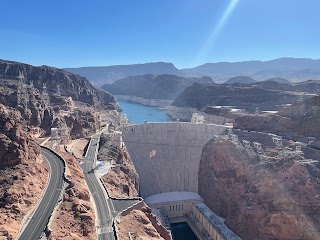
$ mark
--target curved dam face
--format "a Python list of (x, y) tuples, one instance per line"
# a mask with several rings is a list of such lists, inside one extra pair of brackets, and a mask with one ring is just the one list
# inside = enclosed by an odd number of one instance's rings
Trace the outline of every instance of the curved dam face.
[(184, 123), (176, 122), (168, 123), (147, 123), (139, 125), (134, 125), (126, 127), (123, 132), (123, 139), (130, 154), (133, 163), (139, 175), (140, 189), (141, 196), (145, 198), (152, 195), (167, 192), (183, 191), (190, 192), (198, 192), (198, 178), (199, 166), (201, 155), (204, 145), (216, 135), (220, 135), (226, 131), (226, 127), (221, 125)]

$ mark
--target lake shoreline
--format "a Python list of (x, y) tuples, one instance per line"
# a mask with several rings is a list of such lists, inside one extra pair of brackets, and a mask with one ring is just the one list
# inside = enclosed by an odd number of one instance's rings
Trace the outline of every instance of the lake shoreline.
[(117, 101), (123, 111), (120, 113), (125, 114), (126, 114), (128, 119), (134, 124), (141, 124), (145, 121), (150, 122), (171, 122), (172, 118), (168, 115), (167, 114), (165, 109), (158, 107), (147, 106), (137, 103), (136, 103), (129, 101), (119, 100)]

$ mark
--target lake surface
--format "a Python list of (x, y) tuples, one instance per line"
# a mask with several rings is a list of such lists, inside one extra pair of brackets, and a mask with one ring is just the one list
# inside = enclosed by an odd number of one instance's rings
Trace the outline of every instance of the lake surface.
[(149, 107), (134, 103), (122, 101), (118, 101), (118, 102), (120, 106), (123, 110), (122, 114), (126, 114), (128, 118), (132, 123), (136, 124), (140, 124), (144, 122), (144, 121), (151, 122), (166, 122), (171, 121), (170, 116), (166, 115), (165, 110), (154, 107)]
[(198, 239), (191, 229), (188, 225), (187, 223), (177, 223), (175, 224), (171, 224), (171, 229), (173, 237), (174, 240), (196, 240)]

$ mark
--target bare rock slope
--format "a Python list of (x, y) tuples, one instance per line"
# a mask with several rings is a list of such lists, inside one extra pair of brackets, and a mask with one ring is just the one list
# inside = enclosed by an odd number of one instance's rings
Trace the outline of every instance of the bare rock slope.
[(63, 197), (63, 201), (54, 215), (51, 226), (51, 232), (49, 238), (53, 240), (64, 239), (86, 239), (91, 240), (96, 239), (95, 230), (95, 216), (93, 206), (91, 202), (88, 187), (85, 181), (83, 173), (75, 157), (68, 153), (60, 151), (58, 153), (65, 159), (69, 173), (68, 173), (67, 177), (70, 181), (65, 193)]
[(141, 202), (136, 205), (128, 209), (121, 213), (116, 227), (117, 231), (117, 235), (118, 239), (125, 240), (169, 240), (171, 239), (167, 231), (161, 224), (151, 212), (151, 209), (143, 202)]
[(39, 199), (48, 179), (48, 169), (43, 165), (40, 153), (40, 149), (34, 140), (28, 133), (27, 123), (22, 118), (19, 111), (6, 107), (0, 103), (0, 186), (0, 239), (14, 239), (18, 234), (22, 220), (35, 206)]
[(226, 219), (226, 224), (243, 239), (258, 239), (262, 240), (281, 239), (320, 239), (320, 223), (319, 219), (320, 215), (319, 181), (309, 173), (308, 169), (289, 158), (284, 161), (278, 161), (271, 165), (267, 165), (259, 164), (259, 161), (247, 155), (243, 148), (238, 148), (231, 142), (224, 140), (211, 140), (205, 147), (201, 159), (199, 173), (199, 194), (203, 197), (206, 204), (216, 213)]
[(102, 177), (102, 179), (107, 187), (109, 193), (111, 197), (118, 198), (131, 198), (139, 196), (139, 180), (138, 175), (136, 171), (128, 153), (125, 149), (120, 149), (116, 147), (111, 147), (114, 149), (107, 148), (107, 141), (111, 141), (104, 135), (102, 135), (101, 140), (102, 145), (99, 151), (98, 160), (103, 161), (107, 160), (111, 153), (110, 152), (116, 153), (118, 154), (113, 154), (116, 160), (115, 163), (117, 166), (111, 168), (107, 174)]
[(19, 75), (19, 71), (25, 76), (26, 82), (29, 85), (31, 80), (36, 89), (42, 89), (44, 83), (48, 90), (49, 94), (56, 93), (58, 92), (58, 85), (62, 96), (71, 96), (73, 100), (78, 101), (84, 102), (93, 105), (99, 103), (103, 103), (110, 106), (112, 108), (111, 104), (115, 102), (114, 98), (109, 94), (92, 86), (87, 79), (78, 75), (57, 68), (46, 66), (39, 66), (39, 67), (17, 62), (8, 61), (4, 60), (0, 60), (0, 79), (5, 79), (16, 80)]

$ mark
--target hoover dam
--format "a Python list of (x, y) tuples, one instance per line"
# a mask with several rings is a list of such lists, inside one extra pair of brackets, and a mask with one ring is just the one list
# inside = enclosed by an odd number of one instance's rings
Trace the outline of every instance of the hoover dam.
[(177, 223), (186, 222), (190, 227), (199, 239), (230, 239), (239, 240), (240, 238), (229, 229), (224, 223), (224, 219), (218, 216), (207, 207), (202, 198), (198, 193), (198, 180), (199, 166), (203, 149), (206, 143), (216, 136), (216, 137), (225, 133), (228, 127), (223, 125), (207, 124), (203, 121), (199, 123), (181, 122), (177, 121), (175, 122), (157, 122), (126, 126), (122, 130), (122, 140), (130, 155), (132, 161), (139, 176), (140, 190), (140, 195), (151, 208), (153, 213), (158, 217), (163, 225), (170, 231), (170, 224)]
[(140, 183), (140, 195), (144, 198), (157, 194), (167, 192), (183, 191), (188, 192), (198, 192), (198, 176), (199, 166), (202, 150), (205, 144), (216, 135), (220, 135), (225, 132), (227, 127), (222, 125), (206, 124), (197, 124), (182, 122), (172, 122), (168, 123), (146, 123), (139, 125), (134, 125), (126, 127), (123, 133), (123, 140), (130, 154), (132, 160), (139, 175)]

